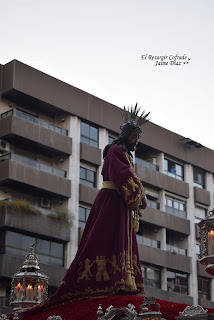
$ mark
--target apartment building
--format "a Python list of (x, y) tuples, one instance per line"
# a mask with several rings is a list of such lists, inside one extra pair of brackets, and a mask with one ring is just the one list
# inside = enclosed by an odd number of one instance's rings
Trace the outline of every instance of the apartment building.
[[(0, 65), (0, 249), (0, 314), (9, 312), (10, 279), (23, 264), (25, 255), (29, 252), (30, 244), (34, 243), (40, 266), (43, 272), (49, 276), (49, 293), (54, 293), (75, 255), (82, 232), (95, 197), (102, 183), (101, 171), (103, 147), (118, 135), (121, 122), (121, 109), (98, 98), (28, 66), (14, 59), (6, 65)], [(165, 300), (214, 307), (214, 281), (198, 261), (199, 245), (199, 236), (197, 223), (214, 207), (214, 152), (187, 137), (180, 136), (150, 122), (145, 127), (136, 151), (134, 155), (135, 169), (145, 188), (148, 200), (148, 205), (140, 221), (140, 227), (137, 237), (145, 285), (145, 295)]]

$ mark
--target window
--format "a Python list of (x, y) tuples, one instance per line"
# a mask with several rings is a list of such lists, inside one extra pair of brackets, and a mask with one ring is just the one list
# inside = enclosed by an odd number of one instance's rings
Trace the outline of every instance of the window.
[(32, 115), (29, 113), (24, 112), (18, 109), (16, 111), (16, 116), (28, 121), (31, 122), (38, 124), (39, 122), (39, 120), (36, 116)]
[(195, 186), (199, 188), (205, 188), (205, 175), (203, 171), (199, 169), (195, 168), (193, 168), (193, 178), (194, 186)]
[(164, 173), (169, 176), (173, 177), (179, 180), (184, 180), (183, 167), (183, 165), (179, 164), (172, 160), (166, 159), (164, 159)]
[(80, 184), (83, 184), (91, 187), (95, 187), (95, 172), (91, 170), (81, 167), (80, 168)]
[(146, 266), (148, 265), (141, 264), (142, 273), (143, 273), (144, 284), (151, 287), (161, 288), (161, 272), (160, 268), (155, 267), (151, 266)]
[(200, 245), (198, 244), (196, 244), (196, 255), (199, 255), (200, 253)]
[(188, 295), (188, 275), (184, 273), (179, 273), (181, 272), (167, 270), (167, 290), (172, 292), (176, 292), (181, 294), (185, 294)]
[(2, 113), (0, 119), (3, 119), (12, 115), (13, 115), (13, 110), (9, 110), (9, 111)]
[(173, 197), (166, 196), (165, 199), (165, 209), (166, 213), (167, 213), (180, 217), (185, 218), (187, 217), (186, 210), (186, 202), (176, 198), (171, 198)]
[(110, 144), (116, 139), (114, 137), (110, 136), (108, 136), (108, 144)]
[(159, 240), (153, 239), (152, 239), (154, 236), (154, 231), (156, 234), (157, 230), (154, 225), (145, 225), (141, 219), (139, 222), (139, 229), (136, 235), (138, 243), (143, 245), (148, 246), (159, 249), (161, 247), (161, 243)]
[(90, 208), (82, 207), (84, 206), (79, 206), (79, 227), (80, 227), (84, 228), (88, 218), (90, 212)]
[[(10, 231), (6, 231), (3, 233), (1, 233), (1, 250), (2, 252), (2, 242), (5, 242), (5, 253), (11, 255), (21, 257), (25, 257), (30, 251), (30, 245), (35, 243), (35, 252), (38, 257), (39, 263), (43, 263), (58, 266), (64, 266), (64, 247), (63, 243), (60, 243), (33, 237)], [(3, 236), (4, 240), (2, 240)]]
[(210, 300), (210, 280), (205, 278), (198, 278), (198, 297), (199, 299), (203, 299)]
[(194, 222), (198, 224), (198, 223), (203, 219), (195, 216)]
[(80, 142), (83, 142), (93, 146), (98, 147), (98, 139), (99, 141), (98, 133), (98, 129), (90, 125), (83, 122), (81, 122), (81, 133)]
[(156, 209), (160, 209), (160, 204), (157, 202), (156, 201), (157, 199), (153, 197), (146, 193), (147, 201), (147, 205), (148, 207)]

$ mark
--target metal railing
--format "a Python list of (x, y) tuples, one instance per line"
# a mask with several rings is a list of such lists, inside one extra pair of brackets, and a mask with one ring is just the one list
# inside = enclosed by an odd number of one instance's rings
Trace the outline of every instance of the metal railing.
[(61, 177), (66, 178), (67, 174), (67, 172), (63, 170), (56, 168), (52, 166), (41, 163), (33, 159), (28, 158), (14, 153), (7, 153), (7, 154), (0, 156), (0, 162), (2, 162), (8, 160), (12, 160), (29, 166), (33, 167), (42, 171), (44, 171)]
[(136, 157), (135, 158), (135, 164), (139, 164), (149, 168), (155, 171), (159, 171), (159, 166), (153, 164), (140, 158)]
[(180, 248), (167, 244), (166, 245), (166, 251), (168, 251), (175, 254), (184, 255), (186, 256), (187, 254), (187, 250), (185, 249)]
[(144, 237), (140, 235), (136, 235), (137, 239), (137, 242), (140, 244), (151, 247), (156, 248), (160, 248), (160, 241), (158, 241)]
[(187, 217), (187, 213), (184, 211), (179, 210), (172, 207), (170, 207), (166, 205), (165, 208), (165, 212), (169, 214), (173, 214), (172, 215), (186, 219)]
[(36, 124), (40, 126), (48, 129), (55, 132), (68, 136), (68, 130), (62, 128), (40, 119), (33, 115), (29, 114), (17, 109), (13, 109), (15, 110), (10, 110), (6, 112), (2, 113), (0, 119), (3, 119), (12, 115), (23, 119), (29, 122)]

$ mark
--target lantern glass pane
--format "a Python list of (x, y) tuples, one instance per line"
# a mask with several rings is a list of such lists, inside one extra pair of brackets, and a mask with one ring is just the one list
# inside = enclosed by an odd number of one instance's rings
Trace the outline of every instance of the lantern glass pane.
[(212, 254), (214, 251), (214, 230), (212, 229), (210, 229), (208, 233), (208, 254)]

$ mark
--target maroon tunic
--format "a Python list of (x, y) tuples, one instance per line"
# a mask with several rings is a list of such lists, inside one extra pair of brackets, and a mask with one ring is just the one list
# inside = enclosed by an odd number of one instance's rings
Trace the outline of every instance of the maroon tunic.
[(123, 151), (120, 146), (114, 145), (109, 150), (106, 158), (104, 162), (102, 173), (104, 181), (111, 181), (115, 185), (116, 189), (102, 188), (99, 192), (92, 207), (80, 244), (77, 254), (55, 295), (65, 300), (79, 298), (112, 295), (116, 293), (120, 290), (131, 292), (138, 292), (143, 290), (143, 283), (141, 269), (139, 259), (135, 232), (133, 230), (133, 210), (140, 203), (143, 195), (143, 188), (140, 180), (134, 172), (128, 154)]
[[(104, 163), (102, 172), (104, 183), (104, 187), (99, 192), (92, 207), (76, 256), (66, 274), (55, 295), (39, 306), (50, 306), (81, 298), (88, 298), (112, 295), (124, 290), (128, 293), (136, 293), (143, 292), (143, 281), (136, 239), (136, 235), (133, 229), (133, 211), (141, 201), (144, 194), (143, 186), (134, 171), (128, 154), (122, 150), (120, 146), (114, 145), (109, 150)], [(105, 187), (105, 181), (115, 189)]]

